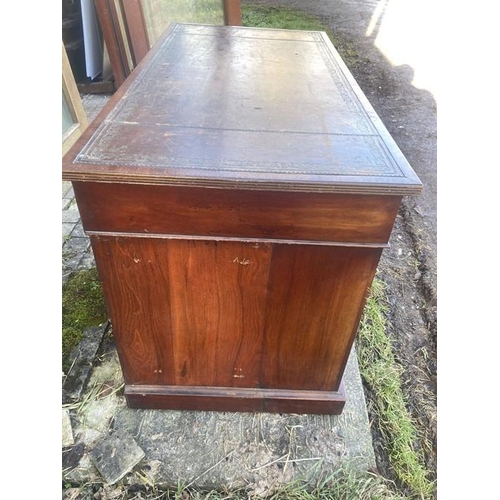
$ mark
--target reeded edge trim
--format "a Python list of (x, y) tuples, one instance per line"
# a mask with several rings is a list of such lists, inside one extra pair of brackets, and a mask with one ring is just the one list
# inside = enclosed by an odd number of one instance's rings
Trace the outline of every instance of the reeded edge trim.
[(122, 184), (154, 185), (200, 187), (208, 188), (254, 190), (269, 191), (333, 193), (370, 194), (386, 195), (413, 196), (419, 195), (424, 187), (419, 183), (398, 184), (386, 183), (367, 183), (332, 183), (309, 181), (286, 182), (281, 180), (271, 181), (234, 180), (209, 178), (192, 178), (139, 176), (135, 175), (127, 176), (122, 174), (118, 176), (114, 174), (69, 171), (63, 172), (62, 179), (70, 181), (111, 183)]

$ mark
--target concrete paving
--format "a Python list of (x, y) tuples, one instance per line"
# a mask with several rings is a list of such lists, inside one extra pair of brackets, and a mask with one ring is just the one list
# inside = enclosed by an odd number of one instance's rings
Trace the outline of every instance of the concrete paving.
[[(348, 465), (360, 470), (373, 469), (376, 465), (364, 395), (355, 353), (351, 353), (345, 376), (347, 403), (341, 416), (249, 413), (136, 410), (128, 408), (122, 393), (123, 379), (113, 342), (97, 359), (92, 359), (96, 352), (96, 328), (87, 332), (86, 339), (92, 348), (82, 347), (75, 355), (78, 359), (63, 388), (65, 402), (63, 414), (63, 469), (65, 478), (76, 483), (95, 482), (114, 483), (121, 480), (131, 484), (144, 482), (144, 478), (155, 484), (174, 488), (181, 483), (202, 489), (246, 488), (255, 495), (265, 496), (282, 484), (299, 479), (314, 483), (341, 465)], [(63, 182), (62, 197), (62, 229), (63, 257), (62, 278), (64, 282), (73, 271), (91, 267), (95, 264), (88, 238), (84, 233), (70, 182)], [(110, 96), (84, 95), (82, 101), (91, 122)], [(100, 330), (101, 337), (107, 336), (105, 327)], [(84, 367), (95, 364), (89, 371)]]
[(364, 396), (355, 355), (351, 353), (345, 376), (347, 403), (341, 416), (188, 411), (138, 410), (128, 408), (121, 392), (123, 381), (116, 350), (112, 346), (102, 358), (102, 363), (95, 367), (80, 399), (73, 404), (65, 405), (71, 416), (71, 430), (68, 430), (66, 414), (66, 444), (72, 436), (74, 442), (63, 449), (63, 467), (66, 480), (81, 484), (92, 482), (113, 484), (122, 478), (127, 484), (141, 484), (145, 476), (150, 483), (166, 488), (175, 488), (180, 484), (204, 490), (245, 488), (254, 495), (265, 497), (281, 485), (295, 481), (303, 481), (314, 484), (343, 464), (362, 471), (376, 467)]

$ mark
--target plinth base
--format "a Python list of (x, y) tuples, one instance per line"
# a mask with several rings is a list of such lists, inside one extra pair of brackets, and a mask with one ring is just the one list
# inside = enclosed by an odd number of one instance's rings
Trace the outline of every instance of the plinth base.
[(256, 412), (341, 415), (346, 399), (343, 380), (338, 391), (283, 390), (278, 389), (229, 388), (217, 387), (148, 385), (125, 385), (125, 394), (129, 408), (150, 409), (191, 410), (230, 412)]

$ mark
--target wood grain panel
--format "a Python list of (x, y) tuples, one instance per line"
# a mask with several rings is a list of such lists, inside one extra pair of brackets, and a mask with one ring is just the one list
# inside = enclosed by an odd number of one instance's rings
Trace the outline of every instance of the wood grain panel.
[(356, 195), (321, 193), (302, 193), (212, 189), (160, 186), (73, 182), (74, 189), (85, 230), (138, 233), (223, 236), (258, 238), (272, 238), (367, 243), (387, 243), (402, 198), (379, 195)]
[(174, 240), (169, 242), (168, 265), (170, 272), (170, 289), (173, 335), (173, 345), (175, 353), (175, 379), (179, 385), (259, 387), (259, 365), (262, 343), (266, 290), (271, 250), (270, 245), (233, 242), (193, 241)]
[(271, 249), (270, 245), (233, 242), (221, 244), (214, 242), (93, 236), (91, 240), (103, 285), (126, 383), (131, 384), (169, 384), (213, 386), (258, 387), (267, 282)]
[(174, 384), (175, 380), (172, 324), (171, 319), (169, 276), (167, 253), (168, 249), (166, 245), (159, 244), (155, 241), (140, 241), (132, 238), (128, 239), (111, 237), (91, 236), (91, 242), (98, 271), (101, 279), (124, 377), (126, 384)]
[(288, 389), (338, 390), (341, 379), (364, 306), (366, 293), (375, 273), (381, 250), (357, 248), (277, 245), (274, 249), (271, 269), (267, 304), (265, 337), (262, 361), (262, 387)]

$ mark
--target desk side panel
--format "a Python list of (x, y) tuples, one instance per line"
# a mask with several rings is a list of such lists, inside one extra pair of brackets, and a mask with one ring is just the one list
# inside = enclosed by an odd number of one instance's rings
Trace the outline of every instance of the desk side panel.
[(230, 242), (174, 240), (101, 236), (92, 236), (91, 240), (99, 272), (101, 277), (126, 384), (239, 387), (258, 387), (265, 305), (271, 246), (266, 244)]
[(370, 248), (355, 248), (299, 245), (276, 245), (274, 249), (269, 283), (266, 316), (266, 326), (261, 371), (262, 387), (269, 388), (338, 391), (344, 370), (357, 330), (367, 295), (373, 279), (382, 249)]
[(104, 236), (97, 235), (91, 239), (108, 306), (126, 385), (163, 385), (333, 391), (338, 390), (364, 305), (382, 249), (368, 248), (190, 240)]

